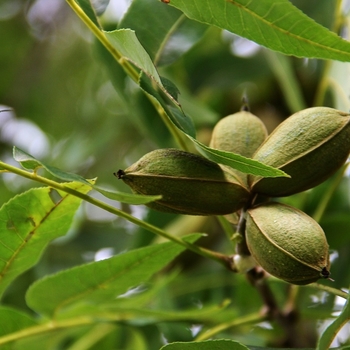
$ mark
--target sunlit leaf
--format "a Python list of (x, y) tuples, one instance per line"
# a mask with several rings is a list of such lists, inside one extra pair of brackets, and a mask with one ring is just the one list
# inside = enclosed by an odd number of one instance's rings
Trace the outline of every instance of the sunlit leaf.
[(119, 25), (119, 28), (129, 28), (135, 31), (140, 42), (150, 56), (156, 66), (173, 63), (175, 61), (201, 39), (207, 28), (205, 24), (190, 20), (180, 11), (157, 1), (151, 0), (134, 0), (131, 4)]
[[(176, 108), (181, 109), (181, 107), (171, 93), (170, 94), (163, 85), (158, 73), (149, 55), (139, 41), (133, 30), (129, 29), (118, 29), (120, 30), (108, 31), (104, 31), (100, 32), (105, 36), (109, 43), (102, 42), (106, 48), (114, 57), (127, 73), (134, 81), (138, 81), (139, 77), (139, 73), (143, 73), (140, 75), (145, 75), (151, 80), (151, 85), (155, 85), (154, 89), (158, 90), (166, 96), (166, 100)], [(186, 126), (193, 123), (188, 116), (185, 125), (181, 125), (182, 119), (178, 119), (178, 123), (183, 131), (193, 136), (194, 136), (193, 130), (194, 128), (192, 124), (190, 129)], [(177, 117), (168, 113), (168, 118), (177, 119)], [(137, 67), (139, 70), (134, 70), (133, 67)], [(85, 2), (88, 0), (79, 0)], [(125, 62), (132, 65), (126, 65)], [(84, 7), (80, 9), (84, 11)]]
[(146, 74), (155, 82), (161, 86), (161, 81), (159, 75), (152, 62), (149, 56), (140, 43), (137, 38), (134, 31), (127, 29), (121, 29), (109, 32), (103, 32), (106, 36), (115, 49), (122, 55), (121, 59), (124, 59), (132, 63), (139, 68)]
[[(130, 62), (141, 70), (143, 76), (147, 76), (150, 80), (150, 84), (155, 86), (155, 89), (162, 93), (166, 96), (168, 102), (177, 108), (181, 108), (179, 104), (173, 96), (173, 84), (171, 92), (168, 92), (166, 88), (163, 86), (162, 81), (151, 59), (136, 37), (135, 32), (129, 29), (122, 29), (109, 32), (103, 32), (109, 41), (120, 55), (119, 61), (124, 60)], [(140, 77), (132, 77), (135, 79)], [(188, 131), (184, 128), (185, 132)], [(132, 76), (132, 73), (128, 73)]]
[(160, 2), (151, 0), (134, 0), (131, 4), (118, 26), (119, 29), (125, 28), (129, 28), (136, 32), (138, 39), (149, 55), (153, 62), (155, 61), (157, 56), (169, 34), (169, 28), (175, 26), (180, 17), (183, 16), (182, 12), (174, 8), (169, 8)]
[[(0, 241), (0, 294), (2, 294), (8, 285), (19, 275), (37, 263), (43, 251), (49, 242), (56, 238), (66, 234), (71, 225), (75, 213), (81, 203), (81, 199), (63, 192), (54, 190), (48, 187), (43, 188), (35, 188), (16, 196), (0, 208), (0, 230), (1, 234)], [(84, 185), (78, 182), (70, 182), (67, 186), (82, 193), (86, 193), (91, 190), (91, 186)]]
[(193, 0), (171, 0), (169, 4), (183, 11), (189, 18), (230, 31), (238, 35), (254, 41), (259, 44), (276, 51), (286, 54), (302, 57), (329, 59), (344, 61), (350, 61), (350, 43), (346, 41), (305, 15), (288, 0), (281, 0), (277, 2), (273, 0), (215, 0), (211, 1)]
[(240, 155), (229, 152), (222, 151), (211, 148), (206, 146), (195, 139), (191, 138), (196, 146), (197, 150), (201, 153), (207, 158), (215, 162), (229, 166), (238, 170), (245, 173), (267, 177), (288, 177), (290, 176), (283, 171), (264, 164), (252, 159), (244, 157)]
[[(194, 127), (191, 119), (184, 115), (179, 104), (174, 96), (174, 86), (172, 83), (170, 93), (163, 85), (161, 79), (149, 56), (139, 42), (134, 31), (127, 29), (123, 29), (110, 32), (105, 32), (106, 36), (111, 43), (122, 56), (120, 59), (128, 61), (139, 68), (142, 72), (139, 83), (143, 89), (152, 95), (166, 108), (166, 104), (173, 105), (173, 110), (178, 112), (176, 114), (168, 112), (168, 117), (183, 131), (192, 135), (194, 135)], [(170, 86), (170, 82), (168, 80), (166, 85)], [(161, 94), (164, 94), (163, 98)]]
[[(36, 282), (29, 288), (26, 298), (28, 306), (37, 312), (49, 315), (56, 315), (75, 306), (76, 303), (95, 304), (101, 304), (105, 302), (112, 301), (119, 295), (126, 292), (131, 288), (137, 286), (146, 281), (156, 272), (160, 270), (185, 249), (184, 247), (174, 243), (169, 242), (162, 244), (149, 246), (135, 250), (104, 260), (72, 268), (44, 278)], [(185, 240), (192, 242), (200, 238), (200, 233), (189, 237)]]
[(13, 157), (16, 161), (20, 163), (23, 168), (29, 170), (35, 170), (43, 166), (41, 162), (29, 154), (22, 150), (14, 146), (13, 151)]
[[(183, 112), (182, 109), (172, 105), (171, 102), (172, 99), (169, 99), (169, 94), (161, 95), (162, 92), (157, 89), (152, 85), (152, 82), (147, 75), (141, 75), (140, 80), (140, 87), (146, 92), (155, 98), (162, 106), (167, 113), (167, 115), (173, 124), (183, 132), (195, 138), (196, 132), (192, 119)], [(175, 93), (174, 86), (172, 86), (171, 93)]]
[[(33, 326), (37, 325), (37, 321), (36, 321), (28, 314), (18, 310), (11, 308), (12, 307), (0, 306), (0, 345), (1, 343), (1, 337), (8, 334)], [(2, 345), (0, 349), (3, 349)]]

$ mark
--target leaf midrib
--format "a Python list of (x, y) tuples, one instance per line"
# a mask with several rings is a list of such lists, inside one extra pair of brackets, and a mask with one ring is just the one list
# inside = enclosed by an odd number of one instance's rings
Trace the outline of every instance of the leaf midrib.
[[(51, 310), (54, 319), (59, 312), (59, 311), (63, 309), (65, 305), (68, 305), (76, 300), (89, 295), (95, 291), (99, 289), (103, 289), (102, 286), (111, 284), (115, 280), (119, 277), (123, 276), (131, 270), (145, 263), (149, 258), (154, 259), (154, 252), (150, 252), (145, 256), (123, 268), (122, 270), (101, 282), (97, 282), (96, 284), (90, 286), (82, 292), (73, 295), (60, 302), (56, 307)], [(168, 250), (173, 248), (173, 246), (168, 246)]]
[(5, 279), (6, 274), (13, 264), (18, 255), (22, 252), (24, 248), (30, 241), (35, 234), (35, 233), (41, 226), (50, 215), (55, 210), (70, 196), (69, 194), (65, 194), (57, 203), (55, 203), (53, 207), (47, 212), (45, 214), (41, 219), (39, 223), (29, 232), (27, 233), (26, 237), (22, 239), (22, 243), (21, 244), (13, 253), (10, 259), (7, 260), (4, 268), (0, 273), (0, 282), (4, 277)]
[[(254, 17), (257, 19), (270, 27), (274, 28), (277, 32), (280, 32), (286, 35), (288, 35), (298, 40), (309, 44), (312, 46), (316, 47), (321, 48), (325, 50), (331, 51), (335, 53), (345, 54), (349, 56), (350, 58), (350, 53), (346, 51), (338, 49), (318, 43), (297, 35), (291, 32), (276, 25), (272, 22), (270, 22), (263, 17), (262, 17), (241, 4), (240, 4), (233, 0), (226, 0), (230, 3), (238, 7), (243, 11), (244, 11), (254, 18)], [(335, 33), (329, 30), (328, 30), (330, 34), (332, 34), (336, 37), (338, 37)], [(326, 30), (327, 30), (327, 28), (320, 25), (320, 26)], [(319, 24), (316, 21), (315, 24)], [(275, 4), (272, 5), (275, 6)]]

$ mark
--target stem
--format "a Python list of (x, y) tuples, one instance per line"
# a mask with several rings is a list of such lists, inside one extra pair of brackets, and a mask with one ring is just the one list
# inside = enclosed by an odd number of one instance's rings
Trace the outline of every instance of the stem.
[(336, 79), (333, 78), (335, 77), (329, 77), (328, 80), (328, 85), (332, 92), (332, 95), (337, 97), (337, 98), (340, 102), (340, 103), (344, 104), (343, 110), (348, 111), (350, 110), (350, 103), (349, 99), (347, 95), (347, 92)]
[[(122, 67), (128, 76), (134, 81), (138, 84), (139, 78), (139, 72), (129, 62), (109, 41), (102, 30), (91, 20), (74, 0), (66, 0), (69, 5), (77, 15), (82, 21), (102, 44)], [(173, 137), (181, 148), (187, 151), (189, 150), (184, 140), (180, 131), (170, 120), (167, 114), (164, 109), (158, 101), (152, 96), (146, 93), (145, 94), (169, 130)]]
[(300, 85), (297, 80), (294, 72), (292, 66), (291, 62), (290, 57), (274, 52), (270, 50), (263, 50), (271, 69), (276, 77), (281, 88), (289, 109), (294, 113), (301, 110), (306, 108), (306, 104), (303, 98), (301, 91)]
[[(349, 295), (348, 293), (336, 288), (331, 287), (327, 285), (325, 285), (318, 283), (314, 282), (307, 285), (302, 286), (298, 286), (298, 287), (303, 288), (307, 288), (311, 287), (312, 288), (317, 289), (328, 292), (328, 293), (336, 295), (345, 299), (346, 299), (350, 296)], [(270, 275), (269, 279), (280, 283), (286, 283), (275, 277), (271, 276)]]
[(243, 239), (243, 240), (237, 243), (236, 248), (236, 253), (239, 255), (247, 256), (251, 255), (246, 242), (245, 232), (246, 228), (246, 209), (250, 207), (253, 202), (252, 198), (247, 205), (241, 210), (240, 217), (237, 227), (237, 233), (240, 234)]
[(220, 224), (226, 236), (232, 247), (233, 249), (236, 245), (234, 241), (232, 241), (232, 238), (235, 233), (231, 224), (224, 216), (218, 216), (216, 217)]
[(201, 341), (206, 340), (221, 332), (230, 328), (239, 326), (251, 323), (258, 323), (267, 320), (267, 316), (263, 315), (259, 313), (256, 313), (242, 317), (239, 318), (229, 322), (223, 323), (217, 326), (207, 330), (196, 337), (195, 341)]
[(297, 301), (298, 294), (300, 290), (300, 286), (298, 285), (294, 285), (290, 284), (288, 287), (288, 295), (287, 300), (284, 306), (284, 314), (288, 314), (292, 312), (296, 309)]
[(161, 105), (155, 98), (153, 98), (148, 94), (146, 94), (146, 95), (154, 107), (157, 111), (159, 115), (178, 144), (183, 150), (188, 151), (189, 151), (189, 148), (182, 137), (181, 136), (181, 132), (179, 132), (179, 130), (173, 123), (169, 118), (163, 107)]
[(80, 7), (74, 0), (66, 0), (67, 2), (76, 14), (95, 36), (111, 54), (115, 59), (123, 68), (128, 75), (137, 83), (139, 78), (139, 73), (123, 56), (119, 51), (115, 49), (103, 32), (85, 13)]
[(317, 89), (316, 95), (313, 104), (313, 106), (321, 106), (323, 103), (325, 94), (328, 87), (328, 77), (331, 65), (331, 61), (328, 60), (324, 62), (324, 67), (322, 77)]
[[(1, 345), (33, 336), (40, 335), (50, 332), (54, 332), (61, 329), (77, 328), (88, 325), (101, 326), (112, 325), (118, 322), (127, 322), (141, 317), (145, 317), (154, 320), (154, 312), (147, 313), (147, 310), (143, 310), (141, 314), (138, 308), (118, 308), (111, 312), (102, 312), (92, 316), (82, 316), (59, 320), (49, 320), (44, 323), (35, 325), (27, 328), (16, 331), (12, 333), (0, 336), (0, 349)], [(161, 321), (173, 321), (172, 317), (165, 312), (160, 311), (157, 315)], [(100, 335), (102, 331), (101, 327), (99, 333)], [(92, 334), (90, 332), (88, 336), (89, 338)], [(84, 338), (80, 338), (81, 341)], [(97, 334), (95, 334), (96, 338)]]
[(342, 1), (344, 0), (337, 0), (335, 5), (334, 18), (334, 22), (332, 27), (332, 31), (333, 31), (336, 33), (338, 33), (344, 21), (344, 17), (342, 14)]
[(349, 298), (349, 294), (348, 293), (338, 289), (325, 285), (317, 283), (312, 283), (308, 285), (307, 286), (307, 287), (311, 287), (317, 289), (322, 290), (340, 297), (347, 299)]
[[(332, 64), (332, 60), (328, 60), (324, 62), (324, 67), (322, 76), (315, 97), (313, 105), (316, 106), (321, 106), (323, 103), (326, 92), (329, 85), (329, 72)], [(341, 12), (341, 6), (342, 0), (337, 0), (334, 13), (334, 18), (335, 18), (332, 30), (337, 33), (342, 23)]]
[(90, 324), (95, 324), (97, 320), (93, 317), (80, 317), (74, 319), (59, 321), (52, 321), (42, 324), (26, 328), (0, 337), (0, 345), (24, 338), (41, 334), (54, 331), (60, 329), (75, 327), (82, 326)]
[(82, 193), (71, 188), (63, 183), (59, 183), (30, 172), (20, 169), (0, 161), (0, 168), (5, 169), (8, 171), (29, 179), (42, 183), (58, 190), (66, 192), (109, 212), (125, 219), (149, 231), (176, 243), (204, 257), (212, 259), (218, 262), (226, 267), (230, 266), (230, 258), (220, 253), (209, 250), (205, 248), (199, 247), (180, 238), (172, 235), (161, 229), (135, 217), (127, 213), (90, 196)]
[(72, 345), (67, 348), (67, 350), (80, 350), (89, 349), (93, 348), (93, 345), (97, 343), (108, 335), (116, 330), (116, 326), (113, 324), (108, 324), (103, 323), (95, 326), (88, 333), (84, 335), (73, 343)]
[(320, 221), (335, 191), (338, 187), (343, 178), (345, 172), (349, 164), (350, 163), (345, 163), (342, 167), (340, 171), (339, 171), (334, 179), (323, 195), (313, 215), (313, 219), (317, 222), (321, 222)]
[(263, 300), (267, 315), (274, 319), (278, 319), (281, 314), (279, 309), (278, 304), (272, 291), (269, 285), (268, 285), (265, 273), (258, 268), (253, 268), (255, 269), (250, 270), (246, 275), (250, 283), (256, 288)]

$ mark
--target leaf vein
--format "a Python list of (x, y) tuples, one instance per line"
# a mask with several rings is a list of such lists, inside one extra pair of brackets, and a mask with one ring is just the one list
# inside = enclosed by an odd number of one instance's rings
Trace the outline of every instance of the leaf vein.
[[(269, 27), (271, 27), (277, 32), (282, 33), (287, 36), (289, 36), (301, 42), (308, 43), (309, 45), (331, 51), (335, 53), (340, 53), (345, 54), (350, 56), (350, 52), (347, 52), (343, 50), (338, 49), (328, 45), (323, 44), (319, 42), (316, 42), (308, 38), (303, 37), (297, 34), (290, 32), (290, 28), (288, 29), (283, 28), (270, 21), (265, 17), (260, 15), (248, 8), (250, 2), (245, 5), (240, 4), (235, 0), (226, 0), (231, 4), (236, 6), (242, 10), (240, 11), (245, 11), (247, 14), (256, 19), (258, 23), (261, 22)], [(330, 31), (328, 32), (336, 37), (338, 36), (334, 33)], [(304, 22), (306, 19), (300, 19), (300, 22)], [(322, 27), (326, 30), (328, 29)]]
[(43, 216), (38, 224), (36, 224), (36, 227), (27, 233), (26, 237), (24, 238), (17, 232), (17, 228), (15, 225), (14, 227), (17, 234), (21, 239), (22, 243), (18, 246), (16, 250), (13, 250), (13, 254), (12, 255), (7, 261), (6, 265), (2, 271), (1, 272), (0, 277), (0, 281), (6, 274), (9, 269), (12, 265), (15, 260), (32, 238), (37, 230), (50, 215), (69, 195), (70, 194), (67, 194), (56, 204)]

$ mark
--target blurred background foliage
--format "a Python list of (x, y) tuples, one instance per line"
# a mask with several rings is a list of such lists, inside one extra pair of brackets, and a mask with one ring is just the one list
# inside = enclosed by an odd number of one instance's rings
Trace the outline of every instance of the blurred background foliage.
[[(1, 0), (0, 5), (0, 36), (1, 40), (0, 61), (0, 109), (13, 109), (0, 114), (0, 153), (3, 160), (12, 164), (12, 147), (15, 145), (45, 162), (66, 171), (77, 173), (87, 178), (98, 178), (98, 185), (123, 191), (129, 190), (113, 176), (113, 172), (126, 167), (153, 149), (177, 146), (155, 111), (141, 91), (117, 69), (112, 72), (105, 67), (109, 57), (63, 0)], [(240, 109), (243, 95), (247, 96), (253, 113), (260, 117), (271, 131), (284, 119), (299, 109), (313, 106), (326, 63), (325, 61), (287, 57), (271, 52), (253, 43), (213, 27), (200, 26), (185, 48), (182, 41), (174, 44), (168, 56), (159, 61), (159, 73), (174, 82), (180, 90), (180, 102), (194, 120), (198, 139), (207, 144), (213, 127), (219, 119)], [(154, 235), (125, 221), (84, 203), (68, 235), (52, 243), (37, 266), (21, 276), (5, 295), (4, 304), (26, 308), (23, 297), (28, 285), (41, 276), (72, 266), (159, 241)], [(210, 304), (220, 304), (227, 298), (233, 302), (217, 319), (223, 321), (259, 310), (262, 304), (257, 293), (242, 276), (233, 275), (215, 264), (191, 253), (185, 253), (178, 262), (184, 270), (181, 274), (171, 273), (167, 284), (162, 286), (154, 302), (157, 306), (175, 310)], [(349, 285), (350, 267), (350, 210), (348, 177), (343, 177), (321, 220), (333, 252), (332, 276), (335, 280), (333, 287), (343, 288)], [(186, 217), (154, 212), (142, 206), (123, 206), (124, 209), (174, 234), (193, 232), (206, 232), (211, 235), (202, 243), (213, 249), (230, 254), (232, 248), (215, 218)], [(309, 288), (301, 288), (297, 298), (305, 329), (304, 345), (313, 343), (317, 335), (316, 322), (328, 318), (333, 311), (339, 310), (338, 298)], [(141, 337), (149, 334), (150, 349), (155, 349), (162, 344), (161, 333), (166, 341), (192, 340), (197, 329), (191, 322), (161, 323), (154, 325), (139, 326)], [(225, 330), (220, 336), (259, 346), (269, 344), (278, 345), (278, 325), (268, 323)], [(294, 4), (309, 16), (328, 28), (333, 28), (336, 0), (294, 0)], [(285, 202), (292, 204), (313, 215), (324, 195), (333, 184), (336, 176), (313, 190), (287, 198)], [(16, 194), (36, 185), (28, 180), (4, 173), (0, 183), (1, 205)], [(129, 20), (123, 16), (131, 2), (126, 0), (113, 0), (110, 4), (102, 20), (105, 29), (117, 29), (121, 20), (127, 25)], [(271, 284), (281, 304), (285, 302), (291, 286), (273, 280)], [(322, 101), (322, 105), (341, 108), (330, 89)], [(120, 81), (129, 100), (113, 87), (112, 81)], [(348, 71), (348, 63), (338, 63), (333, 72)], [(288, 69), (280, 71), (277, 62)], [(125, 326), (124, 332), (137, 332)], [(321, 321), (317, 327), (325, 327)]]

